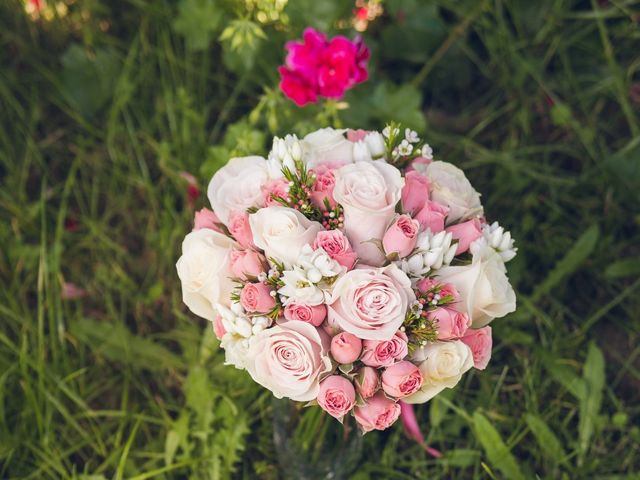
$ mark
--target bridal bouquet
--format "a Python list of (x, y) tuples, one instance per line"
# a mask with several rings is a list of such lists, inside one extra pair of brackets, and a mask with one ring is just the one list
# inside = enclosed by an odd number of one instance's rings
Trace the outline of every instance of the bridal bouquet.
[(182, 284), (183, 300), (192, 312), (211, 321), (230, 365), (247, 370), (253, 379), (279, 397), (317, 405), (339, 420), (352, 414), (363, 432), (386, 429), (400, 417), (400, 402), (425, 403), (446, 388), (453, 388), (470, 368), (484, 369), (490, 359), (492, 343), (490, 322), (515, 310), (515, 295), (506, 274), (505, 264), (517, 253), (509, 232), (485, 219), (479, 196), (458, 166), (432, 158), (432, 150), (415, 132), (392, 123), (381, 132), (324, 128), (299, 139), (294, 135), (275, 139), (267, 158), (256, 156), (233, 158), (213, 176), (207, 190), (212, 209), (196, 212), (194, 230), (185, 237), (177, 269)]

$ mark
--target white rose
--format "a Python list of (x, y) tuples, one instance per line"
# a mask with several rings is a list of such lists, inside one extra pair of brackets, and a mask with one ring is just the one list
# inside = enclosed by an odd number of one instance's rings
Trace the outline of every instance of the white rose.
[(330, 341), (326, 335), (310, 324), (302, 321), (288, 321), (263, 331), (253, 338), (246, 357), (246, 367), (254, 381), (268, 389), (278, 398), (286, 397), (296, 401), (309, 401), (315, 399), (319, 392), (320, 377), (332, 369), (331, 362), (328, 356)]
[(257, 211), (249, 216), (249, 220), (254, 243), (258, 247), (264, 250), (267, 258), (271, 257), (288, 265), (293, 265), (301, 253), (304, 246), (312, 244), (317, 233), (323, 229), (322, 224), (307, 219), (303, 214), (296, 210), (282, 206), (271, 206)]
[(176, 265), (177, 271), (182, 284), (183, 301), (193, 313), (209, 320), (213, 321), (216, 315), (214, 307), (217, 303), (228, 306), (231, 302), (230, 296), (235, 284), (231, 281), (232, 274), (229, 269), (229, 258), (232, 248), (239, 248), (238, 244), (227, 236), (210, 229), (201, 229), (190, 233), (185, 238), (182, 245), (182, 255)]
[(431, 190), (432, 200), (447, 206), (450, 209), (447, 218), (447, 224), (457, 223), (460, 220), (468, 219), (474, 216), (482, 215), (483, 209), (480, 200), (480, 194), (474, 189), (462, 170), (450, 163), (441, 161), (433, 161), (426, 168), (426, 174), (429, 178), (431, 182)]
[(264, 197), (261, 188), (268, 180), (267, 163), (264, 158), (257, 156), (231, 158), (228, 163), (216, 172), (209, 184), (207, 194), (209, 200), (215, 213), (224, 224), (228, 224), (230, 214), (234, 212), (243, 212), (248, 208), (254, 206), (259, 207), (264, 205)]
[(349, 163), (353, 163), (353, 154), (354, 144), (345, 138), (344, 133), (346, 130), (342, 129), (338, 130), (330, 128), (324, 128), (311, 133), (305, 136), (302, 141), (303, 157), (306, 164), (310, 168), (326, 163), (336, 162)]
[(453, 388), (460, 380), (463, 374), (473, 366), (473, 355), (471, 349), (460, 340), (443, 342), (435, 342), (417, 350), (412, 356), (411, 360), (418, 365), (424, 380), (421, 389), (417, 392), (402, 399), (407, 403), (423, 403), (428, 401), (446, 388)]
[(333, 193), (335, 200), (344, 208), (344, 230), (352, 246), (358, 255), (361, 262), (373, 266), (381, 266), (385, 261), (385, 257), (380, 248), (369, 240), (381, 240), (395, 213), (395, 207), (400, 199), (404, 181), (399, 170), (394, 166), (378, 161), (372, 162), (359, 162), (341, 167), (335, 171), (336, 182)]
[(462, 311), (468, 313), (472, 320), (474, 329), (485, 326), (495, 318), (502, 317), (514, 311), (516, 307), (516, 297), (507, 277), (504, 263), (498, 254), (494, 253), (487, 255), (485, 251), (485, 255), (474, 254), (472, 264), (463, 266), (446, 266), (439, 269), (436, 273), (437, 278), (444, 282), (453, 284), (461, 295), (460, 307)]

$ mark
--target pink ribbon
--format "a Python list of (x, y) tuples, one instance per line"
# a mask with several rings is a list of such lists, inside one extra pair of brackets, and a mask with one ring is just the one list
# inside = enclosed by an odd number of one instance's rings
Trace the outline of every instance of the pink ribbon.
[(406, 434), (418, 442), (425, 450), (429, 454), (436, 458), (442, 457), (442, 453), (439, 451), (426, 445), (416, 417), (413, 405), (400, 401), (401, 413), (401, 418)]

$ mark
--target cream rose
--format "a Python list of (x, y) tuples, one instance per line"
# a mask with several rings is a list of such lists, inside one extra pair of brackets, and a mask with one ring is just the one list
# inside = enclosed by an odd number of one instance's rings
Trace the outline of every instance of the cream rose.
[(401, 326), (404, 321), (408, 307), (416, 299), (409, 278), (393, 264), (383, 268), (363, 268), (349, 271), (335, 283), (333, 289), (331, 303), (328, 308), (328, 317), (330, 323), (334, 322), (342, 329), (364, 340), (390, 340)]
[(267, 164), (264, 158), (257, 156), (249, 156), (247, 157), (239, 157), (230, 159), (228, 163), (216, 172), (209, 184), (207, 194), (209, 200), (215, 213), (224, 224), (228, 225), (230, 214), (234, 212), (244, 213), (251, 206), (261, 207), (265, 204), (261, 188), (268, 180)]
[(446, 266), (437, 270), (437, 278), (443, 282), (453, 284), (460, 294), (461, 301), (459, 305), (460, 310), (467, 313), (471, 318), (473, 328), (479, 328), (488, 324), (495, 318), (502, 317), (514, 311), (516, 307), (516, 299), (514, 291), (507, 278), (504, 263), (496, 253), (488, 255), (474, 255), (471, 265), (459, 266)]
[(353, 156), (354, 144), (346, 139), (344, 135), (345, 129), (338, 130), (331, 128), (323, 128), (309, 134), (302, 139), (303, 158), (308, 167), (311, 168), (322, 164), (335, 162), (348, 163), (353, 163)]
[(398, 169), (393, 166), (380, 161), (372, 162), (359, 162), (341, 167), (335, 172), (336, 182), (333, 193), (335, 200), (344, 208), (344, 230), (353, 248), (358, 255), (361, 262), (373, 266), (381, 266), (385, 260), (385, 255), (378, 246), (370, 240), (381, 241), (388, 226), (395, 214), (395, 208), (400, 199), (404, 181)]
[(458, 340), (445, 342), (436, 342), (416, 350), (411, 359), (413, 363), (417, 363), (424, 380), (422, 386), (417, 392), (402, 399), (407, 403), (423, 403), (428, 401), (446, 388), (453, 388), (460, 380), (463, 374), (473, 366), (473, 357), (470, 347)]
[(208, 229), (202, 229), (189, 233), (185, 238), (182, 245), (182, 254), (176, 265), (177, 271), (182, 284), (183, 301), (193, 313), (212, 321), (217, 317), (213, 306), (218, 303), (225, 305), (230, 305), (230, 295), (234, 287), (231, 277), (233, 276), (230, 270), (230, 256), (233, 248), (239, 248), (238, 244), (228, 237), (218, 232)]
[(482, 215), (483, 209), (480, 200), (480, 194), (474, 189), (462, 170), (450, 163), (441, 161), (434, 161), (427, 166), (425, 172), (430, 181), (431, 187), (431, 199), (437, 202), (448, 207), (449, 211), (447, 218), (447, 224), (457, 223), (460, 220), (465, 220), (475, 216)]
[(295, 263), (302, 252), (303, 246), (313, 244), (316, 236), (323, 228), (320, 223), (309, 220), (301, 213), (296, 210), (282, 206), (272, 206), (258, 210), (256, 213), (250, 215), (249, 220), (255, 245), (264, 250), (267, 258), (273, 257), (289, 266)]
[(253, 379), (258, 383), (271, 391), (278, 398), (286, 397), (298, 401), (308, 401), (316, 398), (320, 390), (320, 376), (330, 371), (331, 367), (331, 361), (328, 355), (329, 345), (328, 337), (308, 323), (299, 321), (289, 321), (265, 330), (260, 333), (253, 338), (247, 354), (246, 367)]

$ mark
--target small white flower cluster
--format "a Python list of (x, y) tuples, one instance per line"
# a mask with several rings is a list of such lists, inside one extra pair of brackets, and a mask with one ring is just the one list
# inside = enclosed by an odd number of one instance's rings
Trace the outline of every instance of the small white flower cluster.
[(452, 240), (452, 234), (448, 232), (444, 231), (434, 234), (429, 229), (419, 234), (416, 246), (414, 253), (406, 258), (395, 263), (411, 278), (421, 278), (427, 275), (431, 270), (436, 270), (444, 265), (449, 265), (455, 255), (457, 244), (451, 244)]
[(246, 367), (245, 361), (252, 339), (261, 332), (270, 327), (273, 323), (269, 317), (263, 316), (248, 316), (242, 306), (237, 302), (232, 302), (229, 308), (220, 304), (215, 305), (220, 316), (226, 333), (220, 342), (225, 351), (225, 364), (233, 365), (237, 368), (242, 369)]
[(301, 161), (303, 151), (299, 140), (296, 135), (287, 134), (284, 139), (274, 136), (272, 148), (267, 158), (267, 168), (271, 178), (278, 178), (282, 176), (282, 168), (285, 167), (292, 171), (295, 171), (295, 161)]
[(505, 231), (496, 221), (489, 225), (483, 225), (482, 231), (483, 236), (471, 243), (470, 248), (471, 253), (481, 255), (485, 249), (490, 248), (494, 250), (502, 259), (506, 263), (515, 257), (518, 249), (514, 247), (514, 242), (509, 231)]
[(284, 305), (292, 302), (310, 305), (318, 305), (327, 301), (330, 296), (330, 286), (326, 280), (333, 280), (346, 271), (344, 267), (334, 260), (321, 248), (314, 250), (310, 245), (306, 245), (302, 248), (302, 252), (292, 270), (285, 270), (282, 275), (283, 286), (277, 291), (283, 298)]
[(379, 132), (370, 132), (361, 140), (354, 143), (353, 150), (353, 156), (355, 161), (360, 161), (375, 160), (384, 157), (385, 151), (385, 142), (383, 137)]

